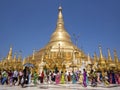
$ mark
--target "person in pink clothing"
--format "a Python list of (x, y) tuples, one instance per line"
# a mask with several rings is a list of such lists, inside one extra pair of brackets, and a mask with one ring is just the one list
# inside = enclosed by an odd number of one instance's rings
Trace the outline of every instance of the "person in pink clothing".
[(119, 71), (118, 78), (118, 84), (120, 84), (120, 73)]
[(112, 75), (110, 71), (110, 76), (109, 81), (111, 85), (112, 83)]
[(59, 84), (60, 82), (60, 75), (58, 70), (55, 80), (56, 84)]
[(100, 73), (98, 71), (97, 76), (97, 81), (100, 85), (101, 84), (100, 77)]

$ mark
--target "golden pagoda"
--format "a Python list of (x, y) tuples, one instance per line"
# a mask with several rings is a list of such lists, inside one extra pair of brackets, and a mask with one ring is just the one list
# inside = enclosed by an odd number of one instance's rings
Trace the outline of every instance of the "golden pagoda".
[(103, 57), (101, 45), (100, 47), (99, 45), (100, 55), (98, 63), (98, 68), (101, 72), (102, 71), (106, 70), (106, 61), (105, 57)]
[(84, 60), (86, 56), (79, 48), (72, 43), (70, 36), (66, 30), (64, 26), (64, 22), (62, 12), (62, 7), (60, 6), (58, 10), (58, 17), (56, 26), (55, 30), (51, 36), (50, 40), (46, 46), (40, 50), (36, 52), (34, 52), (32, 56), (29, 57), (30, 61), (34, 63), (36, 67), (39, 67), (38, 70), (42, 68), (43, 69), (47, 69), (54, 70), (54, 68), (58, 68), (60, 70), (70, 70), (70, 69), (72, 70), (76, 68), (81, 65), (81, 60)]
[(109, 67), (106, 67), (110, 70), (111, 70), (115, 67), (116, 67), (115, 63), (113, 61), (110, 53), (110, 49), (108, 49), (108, 55), (107, 66)]
[(99, 59), (95, 51), (93, 58), (93, 60), (92, 65), (93, 63), (92, 68), (94, 70), (98, 70), (98, 65)]
[(116, 71), (120, 71), (120, 62), (117, 55), (117, 51), (115, 49), (114, 52), (114, 62), (113, 62), (115, 65), (115, 69)]
[(0, 70), (13, 70), (18, 69), (16, 70), (22, 69), (22, 59), (20, 54), (17, 59), (16, 57), (16, 53), (15, 53), (13, 58), (12, 53), (12, 46), (10, 46), (10, 49), (8, 53), (7, 57), (2, 60), (1, 59), (0, 66), (1, 67)]

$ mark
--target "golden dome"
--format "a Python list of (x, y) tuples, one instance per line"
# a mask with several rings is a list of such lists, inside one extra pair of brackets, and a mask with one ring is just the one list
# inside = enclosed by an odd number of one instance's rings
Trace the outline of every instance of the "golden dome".
[(62, 12), (62, 7), (60, 6), (58, 10), (59, 11), (58, 14), (58, 18), (56, 28), (52, 35), (51, 34), (51, 38), (49, 42), (46, 46), (45, 48), (50, 48), (48, 47), (53, 48), (58, 48), (60, 44), (60, 47), (65, 49), (66, 48), (72, 49), (72, 50), (76, 48), (76, 47), (72, 42), (70, 36), (66, 30), (64, 26), (64, 22)]

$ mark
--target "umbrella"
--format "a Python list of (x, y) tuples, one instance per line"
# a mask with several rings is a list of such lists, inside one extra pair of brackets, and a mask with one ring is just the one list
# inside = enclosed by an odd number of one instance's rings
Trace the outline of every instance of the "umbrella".
[(27, 63), (22, 66), (29, 67), (34, 67), (34, 65), (30, 63)]

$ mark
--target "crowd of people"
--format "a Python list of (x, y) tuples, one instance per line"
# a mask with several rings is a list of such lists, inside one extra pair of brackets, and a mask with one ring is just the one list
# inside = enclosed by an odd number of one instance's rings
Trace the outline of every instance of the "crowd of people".
[(69, 83), (75, 84), (75, 83), (79, 84), (84, 87), (87, 87), (89, 85), (93, 87), (97, 87), (97, 85), (101, 84), (105, 84), (103, 85), (108, 86), (110, 84), (120, 84), (120, 71), (116, 71), (116, 72), (111, 70), (109, 71), (96, 71), (92, 70), (88, 73), (84, 68), (83, 71), (77, 70), (79, 71), (71, 71), (73, 72), (65, 71), (65, 72), (57, 70), (58, 71), (49, 71), (51, 70), (44, 71), (37, 73), (36, 71), (32, 72), (31, 73), (30, 69), (27, 67), (26, 66), (24, 70), (22, 70), (16, 71), (18, 70), (10, 71), (12, 70), (6, 71), (7, 70), (0, 71), (0, 84), (2, 85), (6, 84), (12, 86), (17, 85), (21, 85), (23, 88), (25, 84), (29, 84), (34, 83), (32, 84), (37, 85), (39, 81), (39, 84), (47, 83), (48, 84), (71, 84)]

